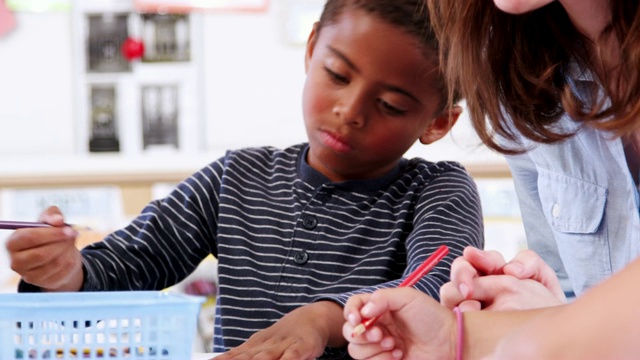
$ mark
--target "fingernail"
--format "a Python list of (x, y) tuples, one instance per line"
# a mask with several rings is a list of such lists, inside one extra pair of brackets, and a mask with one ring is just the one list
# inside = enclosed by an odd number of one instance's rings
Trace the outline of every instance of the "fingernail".
[(468, 250), (464, 249), (467, 251), (470, 251), (478, 254), (482, 256), (483, 255), (486, 253), (480, 249), (477, 248), (469, 245)]
[(352, 313), (348, 315), (348, 320), (349, 324), (354, 325), (352, 326), (357, 326), (358, 324), (357, 316), (354, 314)]
[(384, 338), (380, 343), (381, 347), (384, 349), (391, 349), (393, 346), (393, 339), (389, 338)]
[(517, 263), (513, 263), (509, 264), (509, 266), (513, 274), (517, 275), (521, 275), (523, 273), (524, 269), (523, 265), (519, 263), (515, 262)]
[(469, 289), (467, 285), (463, 283), (459, 285), (459, 290), (462, 295), (463, 295), (464, 299), (467, 299), (467, 297), (469, 293)]
[(69, 227), (64, 227), (63, 229), (63, 233), (68, 236), (73, 237), (77, 236), (79, 234), (73, 228)]
[(367, 316), (371, 312), (373, 308), (373, 304), (371, 303), (367, 303), (362, 309), (361, 311), (362, 315)]
[(49, 222), (53, 222), (53, 223), (62, 221), (63, 220), (63, 216), (60, 214), (54, 214), (49, 216), (48, 215)]
[(403, 354), (402, 350), (398, 349), (394, 349), (391, 354), (394, 359), (400, 359), (402, 358)]

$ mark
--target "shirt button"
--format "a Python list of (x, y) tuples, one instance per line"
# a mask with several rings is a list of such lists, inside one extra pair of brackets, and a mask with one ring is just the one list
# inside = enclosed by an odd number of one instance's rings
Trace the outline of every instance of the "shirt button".
[(302, 221), (302, 224), (305, 228), (310, 230), (315, 228), (317, 224), (317, 220), (315, 217), (311, 216), (305, 216)]
[(552, 215), (554, 218), (558, 218), (560, 214), (560, 208), (559, 204), (555, 203), (552, 208)]
[(294, 255), (294, 259), (295, 263), (301, 265), (305, 264), (308, 260), (309, 259), (309, 255), (304, 251), (299, 251)]

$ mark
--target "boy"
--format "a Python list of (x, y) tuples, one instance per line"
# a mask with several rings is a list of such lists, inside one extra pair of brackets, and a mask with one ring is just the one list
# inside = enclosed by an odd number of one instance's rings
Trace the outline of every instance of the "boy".
[(460, 165), (449, 162), (431, 163), (421, 159), (403, 160), (402, 155), (418, 140), (428, 145), (446, 135), (460, 113), (460, 108), (447, 109), (446, 87), (438, 70), (437, 46), (417, 0), (329, 0), (309, 37), (305, 60), (307, 76), (303, 96), (303, 114), (309, 142), (281, 150), (268, 147), (233, 150), (181, 183), (167, 198), (150, 203), (132, 223), (79, 253), (75, 248), (73, 230), (63, 227), (63, 217), (52, 207), (40, 219), (59, 228), (17, 230), (7, 242), (14, 269), (23, 276), (22, 290), (74, 291), (162, 289), (183, 279), (210, 253), (218, 258), (219, 286), (214, 344), (216, 352), (229, 351), (218, 359), (249, 358), (259, 355), (261, 359), (302, 359), (344, 356), (346, 341), (341, 335), (343, 305), (352, 294), (396, 285), (438, 247), (445, 243), (450, 249), (450, 255), (415, 287), (437, 298), (440, 286), (449, 279), (450, 262), (468, 245), (483, 247), (480, 204), (473, 181)]

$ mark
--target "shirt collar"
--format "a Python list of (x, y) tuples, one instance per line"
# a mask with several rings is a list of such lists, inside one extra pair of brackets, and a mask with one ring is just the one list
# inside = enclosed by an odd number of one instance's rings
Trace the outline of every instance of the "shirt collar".
[(398, 178), (409, 160), (402, 158), (394, 168), (388, 173), (379, 178), (356, 180), (349, 180), (337, 183), (333, 182), (321, 173), (309, 165), (306, 159), (309, 148), (308, 143), (301, 152), (298, 161), (298, 172), (301, 179), (315, 187), (326, 185), (332, 185), (340, 189), (348, 191), (355, 191), (359, 192), (376, 191), (387, 187)]
[(585, 68), (579, 64), (574, 58), (565, 66), (565, 75), (568, 80), (579, 81), (585, 81), (590, 82), (595, 81), (593, 74), (590, 70)]

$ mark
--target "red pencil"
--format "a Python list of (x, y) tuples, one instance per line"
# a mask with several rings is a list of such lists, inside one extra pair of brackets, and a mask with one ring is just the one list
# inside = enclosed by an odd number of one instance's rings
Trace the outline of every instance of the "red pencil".
[[(415, 270), (398, 285), (398, 287), (409, 287), (413, 286), (441, 260), (448, 254), (449, 250), (447, 246), (442, 245)], [(362, 323), (355, 327), (352, 333), (352, 338), (362, 334), (376, 322), (379, 316), (364, 320)]]

